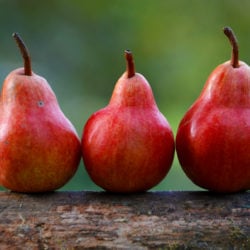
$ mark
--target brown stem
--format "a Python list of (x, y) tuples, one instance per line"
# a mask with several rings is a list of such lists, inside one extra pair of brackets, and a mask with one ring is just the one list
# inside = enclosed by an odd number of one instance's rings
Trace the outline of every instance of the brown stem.
[(130, 78), (134, 76), (135, 74), (135, 66), (134, 64), (132, 52), (129, 50), (125, 50), (125, 56), (127, 63), (127, 74), (128, 78)]
[(27, 48), (22, 39), (18, 33), (13, 33), (12, 37), (13, 36), (21, 52), (24, 62), (24, 74), (28, 76), (31, 76), (32, 74), (31, 63), (31, 59)]
[(224, 27), (223, 32), (224, 30), (224, 33), (228, 38), (232, 46), (232, 52), (231, 63), (234, 68), (240, 67), (239, 66), (239, 53), (238, 42), (236, 37), (233, 31), (230, 27)]

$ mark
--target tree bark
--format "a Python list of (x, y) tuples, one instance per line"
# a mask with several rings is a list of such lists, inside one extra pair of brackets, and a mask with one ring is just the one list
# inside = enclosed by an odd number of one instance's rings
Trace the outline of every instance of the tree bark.
[(0, 249), (250, 249), (250, 192), (227, 195), (221, 195), (208, 192), (150, 192), (126, 195), (112, 194), (104, 192), (55, 192), (40, 194), (22, 194), (10, 192), (0, 192)]

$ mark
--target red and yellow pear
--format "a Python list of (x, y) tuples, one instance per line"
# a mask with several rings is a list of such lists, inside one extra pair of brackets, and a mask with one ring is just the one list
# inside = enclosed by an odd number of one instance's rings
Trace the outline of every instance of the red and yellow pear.
[(231, 28), (225, 27), (223, 33), (228, 37), (233, 49), (231, 60), (219, 65), (210, 75), (200, 95), (184, 116), (179, 125), (176, 138), (176, 148), (179, 161), (187, 176), (196, 184), (201, 187), (212, 191), (226, 193), (242, 191), (246, 190), (250, 188), (250, 67), (245, 63), (238, 60), (238, 44), (235, 36)]
[(30, 193), (51, 191), (59, 188), (66, 184), (75, 173), (78, 167), (81, 156), (81, 151), (80, 140), (73, 126), (60, 109), (56, 96), (46, 80), (32, 71), (30, 57), (27, 49), (19, 35), (14, 33), (14, 37), (21, 51), (24, 61), (24, 67), (16, 69), (9, 74), (4, 81), (0, 98), (0, 184), (6, 188), (13, 191)]
[(172, 164), (175, 148), (173, 134), (168, 122), (159, 110), (155, 101), (151, 87), (145, 78), (140, 74), (135, 72), (133, 57), (131, 51), (125, 51), (125, 56), (127, 63), (127, 70), (120, 78), (116, 84), (111, 98), (109, 104), (104, 108), (94, 113), (88, 120), (84, 127), (82, 139), (82, 151), (84, 163), (87, 171), (94, 182), (99, 186), (108, 191), (123, 193), (129, 193), (145, 191), (157, 185), (167, 174)]

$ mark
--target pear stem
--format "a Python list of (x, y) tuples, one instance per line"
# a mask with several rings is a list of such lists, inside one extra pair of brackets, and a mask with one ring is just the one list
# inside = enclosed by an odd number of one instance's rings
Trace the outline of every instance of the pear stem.
[(232, 52), (231, 63), (234, 68), (238, 68), (239, 66), (239, 53), (238, 42), (236, 37), (233, 31), (230, 27), (224, 27), (223, 32), (224, 30), (224, 33), (228, 38), (232, 46)]
[(135, 67), (134, 63), (133, 56), (132, 52), (129, 50), (125, 50), (125, 56), (127, 63), (127, 77), (130, 78), (134, 76), (135, 74)]
[(32, 74), (31, 63), (31, 59), (27, 48), (25, 44), (22, 39), (18, 33), (13, 33), (13, 35), (12, 35), (16, 42), (19, 48), (23, 58), (24, 62), (24, 74), (28, 76), (31, 76)]

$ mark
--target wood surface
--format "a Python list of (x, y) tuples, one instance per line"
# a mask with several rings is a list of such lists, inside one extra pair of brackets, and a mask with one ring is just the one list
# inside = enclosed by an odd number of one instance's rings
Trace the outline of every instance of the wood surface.
[(55, 192), (40, 194), (24, 194), (2, 191), (0, 195), (0, 249), (250, 249), (250, 192), (227, 195), (220, 195), (204, 191), (198, 192), (177, 191), (169, 192), (149, 192), (129, 195), (113, 194), (102, 192), (81, 191), (73, 192)]

